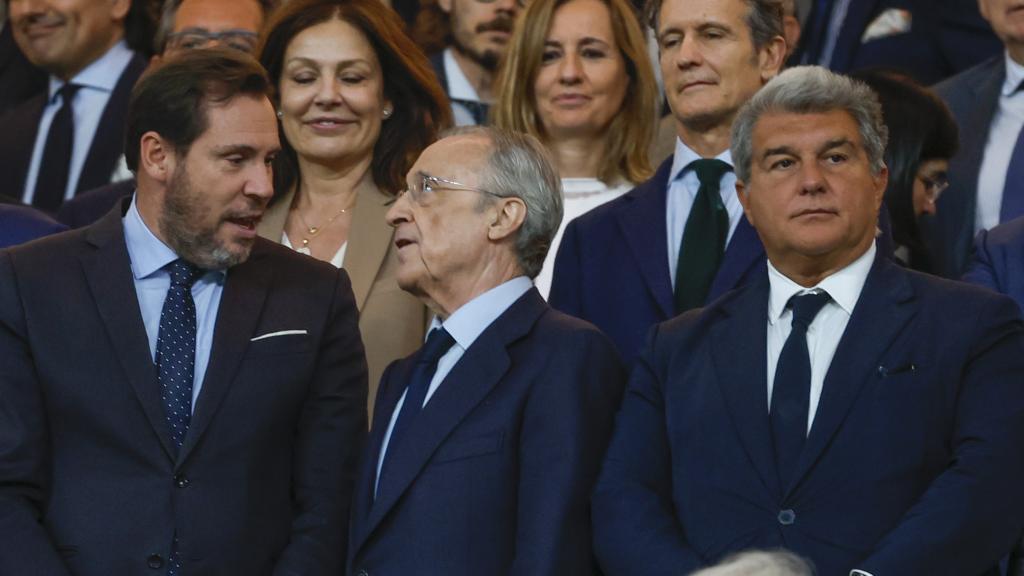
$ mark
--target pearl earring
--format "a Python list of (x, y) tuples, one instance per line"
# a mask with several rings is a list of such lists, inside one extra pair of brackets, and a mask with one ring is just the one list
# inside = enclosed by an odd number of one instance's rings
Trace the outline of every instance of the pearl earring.
[(277, 118), (279, 119), (283, 119), (283, 113), (281, 110), (277, 110), (276, 113)]
[(391, 115), (393, 110), (389, 109), (385, 109), (382, 111), (382, 115), (384, 119), (388, 119)]

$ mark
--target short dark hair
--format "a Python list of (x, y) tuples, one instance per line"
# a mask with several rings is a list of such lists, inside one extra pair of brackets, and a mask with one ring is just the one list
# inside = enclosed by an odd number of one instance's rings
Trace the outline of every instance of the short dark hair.
[(241, 94), (270, 97), (272, 88), (265, 72), (253, 58), (236, 50), (221, 48), (211, 48), (206, 50), (187, 51), (166, 60), (154, 70), (147, 72), (134, 87), (127, 111), (125, 142), (125, 157), (128, 168), (134, 172), (138, 169), (141, 137), (148, 132), (155, 132), (171, 144), (177, 154), (187, 154), (191, 145), (206, 129), (208, 124), (206, 111), (210, 105), (226, 103)]
[[(153, 44), (152, 48), (156, 54), (162, 54), (166, 48), (169, 37), (173, 30), (178, 11), (185, 0), (164, 0), (155, 31), (155, 35), (151, 36)], [(276, 8), (277, 0), (256, 0), (263, 11), (264, 19)]]
[[(784, 29), (783, 20), (784, 12), (782, 0), (743, 0), (749, 10), (745, 19), (751, 34), (755, 49), (759, 50), (769, 43), (776, 36), (784, 37)], [(666, 0), (647, 0), (644, 11), (647, 21), (656, 34), (658, 30), (658, 21), (661, 9)]]
[[(393, 104), (393, 114), (382, 125), (379, 137), (374, 146), (371, 170), (374, 182), (383, 193), (393, 195), (405, 187), (405, 176), (422, 151), (436, 139), (438, 132), (451, 125), (451, 107), (428, 59), (404, 31), (404, 25), (397, 13), (385, 7), (377, 0), (291, 0), (276, 11), (267, 25), (257, 52), (275, 87), (279, 87), (287, 46), (299, 33), (318, 24), (336, 19), (355, 27), (367, 38), (381, 64), (384, 97)], [(275, 195), (284, 194), (299, 181), (297, 154), (281, 130), (282, 153), (277, 155), (274, 166)]]

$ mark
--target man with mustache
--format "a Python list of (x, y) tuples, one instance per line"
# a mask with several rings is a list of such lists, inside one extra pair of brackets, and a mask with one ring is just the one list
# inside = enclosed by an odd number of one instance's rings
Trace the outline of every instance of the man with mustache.
[(63, 201), (83, 191), (110, 183), (118, 173), (123, 151), (124, 112), (131, 88), (145, 67), (145, 60), (125, 43), (125, 21), (132, 6), (132, 0), (8, 0), (8, 15), (16, 43), (31, 63), (49, 73), (49, 90), (7, 111), (0, 119), (0, 170), (4, 177), (0, 185), (0, 194), (16, 198), (47, 212), (55, 212)]
[(935, 576), (994, 575), (1024, 524), (1024, 460), (1019, 451), (1024, 442), (1024, 324), (1013, 300), (983, 289), (910, 271), (895, 265), (875, 243), (876, 224), (889, 173), (882, 159), (888, 135), (877, 98), (868, 86), (818, 67), (799, 67), (783, 72), (749, 101), (734, 122), (731, 147), (739, 198), (767, 253), (768, 263), (749, 283), (707, 306), (658, 325), (634, 370), (592, 500), (596, 550), (606, 576), (685, 574), (743, 548), (787, 549), (813, 562), (817, 574), (860, 576)]
[(342, 573), (356, 456), (366, 432), (366, 369), (353, 295), (345, 272), (260, 239), (254, 230), (272, 194), (270, 161), (280, 148), (269, 79), (255, 60), (235, 50), (213, 49), (185, 53), (141, 78), (127, 109), (126, 159), (137, 175), (138, 191), (93, 225), (0, 252), (0, 534), (0, 574), (99, 576), (149, 573), (169, 576), (305, 574), (329, 576)]
[(437, 0), (438, 6), (448, 17), (450, 47), (432, 56), (431, 60), (440, 81), (451, 101), (456, 125), (486, 124), (490, 103), (494, 101), (493, 85), (499, 63), (506, 49), (516, 16), (523, 0)]
[(675, 119), (677, 136), (674, 154), (663, 162), (653, 177), (623, 196), (576, 219), (567, 226), (557, 256), (549, 300), (555, 308), (590, 321), (612, 338), (626, 362), (632, 364), (651, 325), (704, 304), (745, 281), (763, 266), (763, 247), (743, 215), (734, 187), (735, 180), (729, 148), (731, 124), (739, 108), (781, 68), (786, 53), (780, 0), (655, 0), (648, 5), (648, 18), (657, 32), (666, 96)]

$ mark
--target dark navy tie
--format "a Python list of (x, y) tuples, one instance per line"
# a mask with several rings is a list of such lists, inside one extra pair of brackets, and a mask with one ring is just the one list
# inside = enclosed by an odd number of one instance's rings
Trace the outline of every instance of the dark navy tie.
[[(183, 260), (179, 259), (166, 266), (171, 278), (171, 284), (161, 312), (156, 351), (156, 359), (159, 386), (172, 441), (177, 449), (181, 448), (190, 423), (191, 416), (196, 340), (196, 310), (191, 291), (193, 285), (205, 271)], [(175, 537), (168, 561), (168, 576), (181, 576), (180, 551)]]
[[(999, 221), (1002, 223), (1018, 217), (1024, 215), (1024, 128), (1022, 128), (1018, 135), (1007, 171), (1002, 198)], [(1022, 89), (1019, 85), (1017, 92)]]
[[(438, 362), (456, 341), (442, 326), (431, 331), (424, 345), (417, 354), (416, 360), (407, 387), (404, 401), (388, 441), (387, 452), (381, 469), (380, 476), (384, 476), (392, 450), (404, 435), (422, 409), (428, 389), (436, 371)], [(381, 486), (378, 480), (377, 487)]]
[(770, 406), (770, 418), (778, 472), (782, 489), (786, 489), (806, 440), (809, 409), (811, 370), (806, 334), (808, 328), (820, 310), (831, 298), (826, 292), (820, 292), (792, 296), (787, 305), (792, 309), (792, 328), (778, 359)]
[(48, 212), (55, 212), (64, 199), (68, 182), (74, 139), (74, 123), (73, 100), (81, 85), (66, 83), (57, 93), (61, 100), (61, 106), (55, 115), (49, 128), (37, 177), (32, 205)]
[(485, 103), (477, 101), (463, 99), (453, 98), (451, 102), (465, 107), (472, 116), (476, 125), (488, 125), (489, 105)]
[(720, 188), (721, 178), (732, 169), (727, 163), (716, 159), (699, 159), (687, 166), (695, 171), (700, 184), (686, 222), (677, 259), (674, 298), (676, 314), (704, 305), (724, 255), (729, 226), (729, 216), (721, 197)]

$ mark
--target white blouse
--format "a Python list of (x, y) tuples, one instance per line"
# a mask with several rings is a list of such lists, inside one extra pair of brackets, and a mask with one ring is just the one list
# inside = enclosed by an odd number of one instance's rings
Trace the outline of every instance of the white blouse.
[[(347, 246), (347, 241), (341, 245), (339, 249), (331, 259), (329, 262), (337, 268), (342, 268)], [(282, 232), (282, 237), (281, 244), (299, 253), (312, 256), (309, 247), (295, 248), (291, 243), (286, 232)]]

